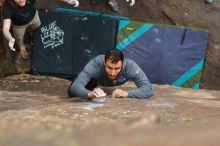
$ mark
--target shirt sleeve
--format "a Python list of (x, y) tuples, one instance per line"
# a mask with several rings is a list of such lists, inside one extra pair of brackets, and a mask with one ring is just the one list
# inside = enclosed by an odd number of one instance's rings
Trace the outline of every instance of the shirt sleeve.
[(128, 75), (130, 79), (131, 77), (131, 80), (133, 80), (137, 87), (137, 89), (128, 90), (127, 93), (128, 91), (128, 97), (132, 98), (136, 98), (140, 99), (145, 98), (150, 98), (148, 97), (153, 96), (153, 93), (152, 86), (142, 69), (134, 62), (132, 62), (131, 66), (130, 64)]
[(78, 76), (71, 84), (68, 90), (68, 95), (71, 97), (75, 96), (80, 97), (87, 99), (88, 97), (88, 92), (89, 94), (90, 90), (86, 89), (86, 85), (88, 84), (90, 80), (96, 76), (97, 76), (98, 72), (98, 66), (95, 61), (94, 59), (92, 60), (85, 66), (83, 70)]
[(3, 6), (3, 19), (11, 19), (11, 17), (12, 13), (8, 3), (8, 1), (5, 1), (4, 5)]

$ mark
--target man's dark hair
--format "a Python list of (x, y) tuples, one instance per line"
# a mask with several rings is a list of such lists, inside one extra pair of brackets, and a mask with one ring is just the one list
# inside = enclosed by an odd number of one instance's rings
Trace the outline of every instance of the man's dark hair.
[(112, 48), (108, 50), (105, 55), (105, 62), (109, 59), (113, 62), (111, 63), (116, 63), (121, 60), (123, 63), (124, 59), (124, 56), (122, 52), (122, 51), (119, 50), (114, 48)]

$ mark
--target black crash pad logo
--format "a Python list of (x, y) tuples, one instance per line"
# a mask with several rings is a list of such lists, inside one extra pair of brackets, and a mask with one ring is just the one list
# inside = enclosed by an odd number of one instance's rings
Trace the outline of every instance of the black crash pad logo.
[(52, 47), (50, 48), (54, 49), (56, 47), (57, 47), (63, 44), (63, 41), (64, 31), (56, 25), (56, 21), (53, 22), (48, 25), (41, 28), (41, 39), (44, 46), (44, 48)]

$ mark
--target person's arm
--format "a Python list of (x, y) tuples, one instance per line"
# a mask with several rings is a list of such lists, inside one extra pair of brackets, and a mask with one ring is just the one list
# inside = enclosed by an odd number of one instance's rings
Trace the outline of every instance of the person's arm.
[(89, 82), (91, 78), (89, 74), (88, 74), (84, 71), (82, 71), (79, 75), (71, 84), (68, 90), (68, 94), (70, 97), (74, 97), (74, 96), (78, 97), (82, 97), (83, 98), (88, 99), (88, 95), (90, 92), (91, 91), (85, 88), (88, 83)]
[(133, 61), (132, 65), (129, 70), (129, 75), (135, 83), (137, 87), (137, 89), (127, 90), (128, 96), (128, 97), (133, 98), (140, 98), (138, 99), (146, 98), (150, 98), (148, 97), (153, 96), (152, 86), (142, 69), (135, 63)]
[(10, 49), (13, 51), (15, 51), (14, 47), (15, 41), (15, 40), (12, 36), (10, 32), (11, 23), (11, 19), (4, 19), (3, 22), (3, 31), (2, 29), (3, 33), (3, 34), (7, 41), (8, 39), (9, 43), (10, 44), (8, 44)]
[(83, 70), (78, 76), (71, 84), (68, 90), (68, 95), (71, 97), (75, 96), (80, 97), (87, 99), (88, 99), (89, 96), (88, 96), (91, 91), (87, 89), (86, 90), (86, 86), (92, 78), (98, 74), (98, 67), (94, 60), (91, 60), (84, 68)]
[(13, 40), (13, 38), (10, 32), (11, 23), (11, 19), (3, 19), (3, 34), (6, 39), (6, 40), (10, 41), (12, 38)]

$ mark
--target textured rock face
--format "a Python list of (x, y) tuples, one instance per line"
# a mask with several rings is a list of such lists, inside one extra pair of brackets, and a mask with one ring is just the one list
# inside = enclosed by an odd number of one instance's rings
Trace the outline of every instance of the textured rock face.
[[(119, 3), (120, 10), (118, 15), (129, 16), (131, 19), (148, 22), (165, 24), (180, 25), (190, 27), (195, 27), (203, 29), (207, 29), (209, 32), (209, 37), (204, 69), (203, 68), (201, 87), (207, 89), (220, 89), (219, 75), (220, 65), (219, 66), (220, 58), (219, 56), (220, 52), (220, 45), (218, 40), (220, 39), (220, 24), (219, 26), (220, 21), (219, 17), (220, 9), (220, 1), (214, 1), (210, 4), (205, 4), (203, 0), (184, 1), (180, 0), (169, 0), (165, 1), (157, 0), (137, 0), (134, 6), (130, 7), (124, 0), (120, 0)], [(2, 76), (19, 73), (28, 72), (29, 68), (29, 64), (22, 63), (16, 55), (8, 51), (7, 42), (2, 42), (3, 37), (1, 35), (0, 46), (0, 63), (1, 61), (0, 69), (0, 75)], [(90, 5), (89, 0), (84, 1), (80, 1), (80, 5), (79, 9), (86, 10), (95, 11), (103, 13), (112, 13), (105, 0), (101, 1), (96, 6)], [(73, 6), (64, 3), (57, 0), (38, 0), (37, 8), (51, 9), (61, 7), (73, 8)], [(117, 13), (113, 13), (115, 15)]]
[[(77, 98), (67, 98), (66, 92), (71, 81), (55, 78), (24, 75), (18, 75), (0, 79), (0, 146), (51, 146), (49, 145), (58, 146), (62, 145), (73, 146), (89, 146), (87, 145), (101, 146), (105, 145), (110, 146), (114, 145), (119, 146), (123, 145), (130, 146), (138, 145), (139, 146), (154, 145), (177, 146), (175, 145), (183, 146), (187, 145), (191, 146), (198, 145), (205, 146), (210, 145), (217, 146), (220, 142), (219, 138), (220, 107), (220, 91), (196, 90), (184, 89), (167, 86), (158, 86), (154, 85), (154, 90), (155, 94), (152, 98), (143, 100), (126, 98), (122, 99), (114, 99), (109, 97), (97, 99), (91, 102)], [(122, 86), (123, 89), (130, 88), (134, 88), (133, 84), (129, 83)]]

